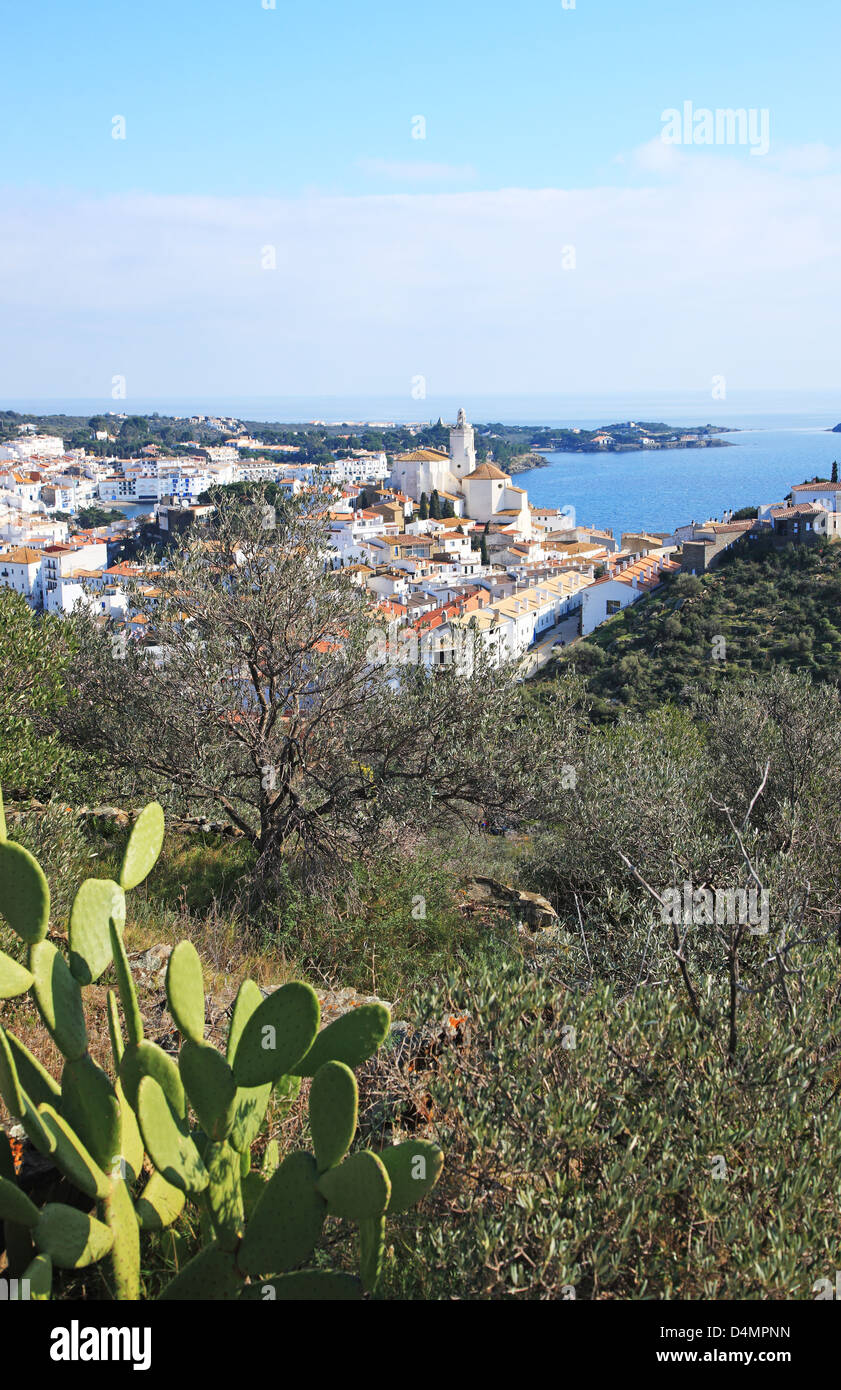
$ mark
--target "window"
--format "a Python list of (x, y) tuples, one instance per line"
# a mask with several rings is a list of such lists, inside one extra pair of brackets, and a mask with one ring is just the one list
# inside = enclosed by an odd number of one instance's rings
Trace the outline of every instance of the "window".
[(606, 612), (607, 616), (612, 616), (618, 613), (621, 608), (621, 604), (619, 600), (606, 600)]

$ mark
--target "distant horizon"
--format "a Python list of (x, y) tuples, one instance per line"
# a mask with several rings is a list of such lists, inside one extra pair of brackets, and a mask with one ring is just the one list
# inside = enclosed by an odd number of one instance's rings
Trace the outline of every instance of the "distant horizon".
[(105, 397), (16, 397), (0, 400), (0, 410), (27, 415), (119, 415), (179, 417), (206, 415), (288, 425), (310, 425), (315, 421), (329, 425), (430, 424), (454, 418), (462, 405), (472, 422), (559, 427), (570, 424), (606, 424), (628, 419), (719, 425), (748, 428), (750, 422), (773, 416), (777, 428), (787, 416), (793, 421), (792, 428), (831, 428), (841, 420), (841, 390), (765, 390), (733, 392), (726, 400), (712, 400), (708, 392), (659, 391), (499, 394), (464, 392), (431, 396), (423, 401), (373, 393), (246, 396), (153, 395), (120, 401)]

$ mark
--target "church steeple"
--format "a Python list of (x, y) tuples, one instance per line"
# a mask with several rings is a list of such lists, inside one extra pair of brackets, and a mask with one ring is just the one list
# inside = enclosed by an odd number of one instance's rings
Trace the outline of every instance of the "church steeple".
[(450, 449), (451, 471), (460, 480), (472, 471), (476, 465), (474, 434), (473, 428), (467, 421), (465, 410), (461, 407), (458, 411), (456, 426), (450, 430)]

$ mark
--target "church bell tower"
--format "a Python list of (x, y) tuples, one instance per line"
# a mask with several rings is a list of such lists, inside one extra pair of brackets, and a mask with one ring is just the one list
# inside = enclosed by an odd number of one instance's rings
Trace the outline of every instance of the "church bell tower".
[(460, 408), (458, 413), (456, 426), (449, 431), (451, 471), (459, 482), (476, 468), (476, 459), (473, 427), (467, 421), (464, 409)]

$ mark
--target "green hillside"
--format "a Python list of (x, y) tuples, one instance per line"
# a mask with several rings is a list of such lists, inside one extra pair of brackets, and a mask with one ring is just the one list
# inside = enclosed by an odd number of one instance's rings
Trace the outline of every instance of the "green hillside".
[[(818, 681), (838, 681), (841, 676), (841, 547), (827, 545), (815, 550), (790, 546), (780, 551), (743, 541), (713, 572), (701, 578), (683, 575), (666, 583), (661, 590), (615, 616), (568, 652), (557, 665), (582, 673), (594, 700), (593, 715), (597, 720), (614, 719), (620, 709), (652, 710), (666, 701), (683, 701), (691, 690), (708, 690), (732, 678), (735, 671), (762, 673), (776, 667), (805, 671)], [(542, 681), (544, 686), (552, 681), (551, 673)]]

